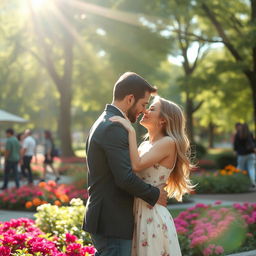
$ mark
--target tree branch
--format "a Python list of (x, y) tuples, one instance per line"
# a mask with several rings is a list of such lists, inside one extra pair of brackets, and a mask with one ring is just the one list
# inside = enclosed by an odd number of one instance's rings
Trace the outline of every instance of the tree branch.
[(194, 34), (195, 33), (188, 32), (184, 33), (184, 32), (178, 29), (174, 29), (173, 31), (172, 29), (172, 32), (179, 33), (181, 33), (182, 36), (187, 37), (187, 36), (192, 37), (196, 39), (195, 41), (207, 42), (212, 43), (223, 43), (224, 45), (224, 41), (222, 40), (217, 40), (206, 38), (202, 36)]
[(41, 57), (40, 59), (40, 56), (35, 53), (35, 52), (28, 48), (23, 46), (21, 46), (22, 48), (23, 49), (31, 54), (40, 64), (46, 68), (47, 68), (47, 66), (45, 62)]
[(197, 52), (196, 59), (195, 59), (193, 64), (191, 68), (191, 73), (194, 71), (197, 65), (199, 56), (200, 54), (200, 52), (203, 46), (203, 44), (199, 43), (199, 46)]
[(218, 21), (215, 15), (204, 2), (202, 5), (202, 8), (204, 12), (205, 12), (207, 16), (215, 27), (219, 35), (223, 40), (223, 42), (234, 57), (237, 61), (242, 61), (243, 59), (239, 53), (234, 47), (231, 43), (226, 34), (223, 28), (219, 22)]
[(41, 27), (40, 28), (39, 22), (37, 19), (32, 6), (31, 7), (31, 2), (29, 2), (29, 7), (32, 19), (34, 23), (36, 30), (37, 34), (38, 32), (39, 39), (38, 41), (41, 46), (44, 53), (45, 61), (45, 65), (46, 69), (52, 78), (56, 85), (59, 91), (61, 90), (61, 79), (54, 67), (53, 62), (51, 59), (51, 50), (47, 44), (45, 43), (44, 38)]
[(204, 100), (203, 100), (197, 104), (198, 105), (194, 107), (192, 111), (193, 113), (197, 111), (202, 105), (204, 102)]

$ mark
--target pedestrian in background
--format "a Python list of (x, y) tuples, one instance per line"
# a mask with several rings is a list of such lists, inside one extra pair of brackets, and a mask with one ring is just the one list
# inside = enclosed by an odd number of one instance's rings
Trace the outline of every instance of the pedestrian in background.
[(54, 168), (53, 163), (53, 159), (55, 155), (55, 151), (56, 151), (54, 142), (53, 137), (50, 131), (46, 130), (44, 134), (45, 136), (45, 144), (44, 142), (45, 156), (44, 165), (43, 174), (41, 178), (41, 181), (45, 181), (46, 177), (47, 169), (47, 167), (50, 167), (53, 172), (55, 176), (55, 180), (57, 183), (60, 179), (60, 175), (57, 169)]
[(6, 189), (8, 188), (9, 178), (11, 171), (13, 171), (16, 185), (17, 188), (19, 188), (19, 178), (17, 166), (20, 159), (20, 149), (21, 147), (19, 142), (15, 136), (14, 135), (14, 131), (12, 128), (8, 128), (6, 131), (7, 140), (6, 143), (4, 156), (5, 160), (4, 175), (4, 183), (1, 189)]
[[(35, 155), (36, 158), (36, 142), (34, 138), (32, 136), (32, 132), (30, 129), (26, 129), (24, 133), (24, 140), (22, 144), (21, 154), (22, 164), (21, 166), (22, 172), (28, 178), (28, 182), (29, 184), (33, 184), (33, 176), (31, 168), (31, 161), (34, 155)], [(27, 174), (26, 172), (27, 170)]]
[(248, 126), (245, 122), (238, 131), (235, 137), (234, 144), (234, 150), (236, 151), (237, 155), (237, 168), (241, 170), (246, 170), (248, 171), (250, 180), (252, 185), (252, 189), (256, 189), (255, 165), (255, 159), (256, 147), (254, 143), (253, 135), (252, 134), (249, 130)]
[[(18, 167), (16, 168), (18, 168), (18, 172), (21, 178), (25, 178), (27, 177), (26, 173), (23, 173), (21, 167), (21, 162), (23, 161), (19, 161), (18, 163)], [(20, 144), (22, 150), (23, 138), (24, 140), (24, 134), (22, 133), (18, 133), (16, 136)], [(21, 151), (20, 149), (20, 153), (21, 155)]]

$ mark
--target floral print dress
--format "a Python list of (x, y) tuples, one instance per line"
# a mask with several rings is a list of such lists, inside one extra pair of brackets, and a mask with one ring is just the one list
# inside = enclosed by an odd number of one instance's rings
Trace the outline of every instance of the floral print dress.
[[(132, 256), (180, 256), (181, 252), (174, 222), (167, 208), (157, 204), (153, 207), (148, 204), (144, 201), (135, 197), (134, 208), (135, 225), (134, 230), (132, 249)], [(172, 170), (158, 164), (137, 173), (137, 175), (144, 181), (154, 186), (158, 186), (162, 184), (165, 184)], [(142, 154), (149, 150), (152, 145), (148, 142), (144, 142), (140, 147), (140, 152)]]

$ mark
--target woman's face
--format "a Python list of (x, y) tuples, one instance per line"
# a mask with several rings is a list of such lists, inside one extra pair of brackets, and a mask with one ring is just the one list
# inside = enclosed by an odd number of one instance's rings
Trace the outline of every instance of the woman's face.
[(161, 106), (160, 101), (155, 101), (157, 102), (152, 103), (148, 109), (147, 109), (140, 122), (140, 124), (147, 128), (147, 127), (158, 126), (160, 122), (161, 118), (160, 117), (160, 110)]

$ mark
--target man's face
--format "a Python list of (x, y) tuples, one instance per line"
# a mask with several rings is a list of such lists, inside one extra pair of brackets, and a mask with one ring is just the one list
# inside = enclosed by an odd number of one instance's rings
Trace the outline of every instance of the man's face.
[(132, 123), (136, 122), (140, 114), (145, 113), (147, 104), (149, 103), (149, 99), (151, 94), (149, 93), (151, 92), (146, 92), (144, 98), (139, 99), (136, 103), (133, 104), (131, 108), (127, 111), (127, 116)]

